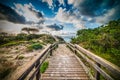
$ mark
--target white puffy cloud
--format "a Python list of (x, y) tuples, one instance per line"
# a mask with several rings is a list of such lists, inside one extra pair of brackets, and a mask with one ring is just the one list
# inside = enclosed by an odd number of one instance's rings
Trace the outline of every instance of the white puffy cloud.
[(48, 4), (49, 8), (53, 8), (53, 0), (42, 0), (42, 2), (46, 2)]
[(25, 5), (19, 4), (14, 4), (15, 6), (13, 9), (20, 15), (25, 17), (26, 21), (28, 22), (32, 22), (37, 23), (43, 20), (42, 13), (35, 9), (31, 3), (27, 4), (23, 4)]
[(68, 4), (74, 4), (75, 0), (68, 0)]
[(80, 29), (84, 29), (84, 27), (85, 29), (84, 24), (75, 24), (75, 27)]
[(64, 0), (59, 0), (60, 5), (64, 5), (65, 7), (65, 3)]
[(54, 19), (61, 22), (66, 23), (70, 23), (74, 25), (74, 27), (80, 28), (84, 28), (84, 25), (81, 23), (83, 23), (80, 18), (78, 18), (75, 14), (71, 14), (68, 10), (67, 12), (65, 8), (64, 9), (61, 7), (60, 7)]
[(71, 3), (74, 7), (78, 7), (83, 0), (68, 0), (68, 4), (70, 4), (71, 6)]

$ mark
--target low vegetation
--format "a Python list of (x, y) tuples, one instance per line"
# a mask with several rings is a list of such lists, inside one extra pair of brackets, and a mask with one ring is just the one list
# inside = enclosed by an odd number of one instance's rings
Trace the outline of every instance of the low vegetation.
[(6, 77), (6, 76), (10, 74), (10, 73), (14, 68), (15, 67), (11, 65), (14, 64), (10, 61), (9, 61), (3, 57), (1, 57), (0, 60), (0, 80), (1, 80)]
[(24, 43), (24, 41), (18, 41), (16, 42), (11, 42), (1, 45), (0, 47), (8, 47), (21, 44), (22, 43)]
[(47, 61), (43, 63), (40, 68), (40, 72), (43, 73), (45, 72), (48, 67), (49, 63), (48, 61)]
[(115, 64), (119, 66), (120, 66), (120, 58), (119, 60), (120, 56), (120, 18), (119, 20), (115, 20), (111, 21), (106, 25), (103, 25), (97, 28), (93, 29), (83, 29), (78, 31), (77, 33), (77, 37), (73, 38), (72, 38), (71, 42), (74, 43), (78, 44), (83, 47), (102, 57)]
[(32, 44), (27, 47), (29, 52), (30, 51), (41, 49), (43, 48), (42, 44), (38, 43), (34, 43)]
[(0, 47), (7, 47), (11, 46), (18, 45), (25, 42), (26, 41), (30, 41), (34, 39), (38, 39), (44, 42), (43, 44), (52, 43), (56, 42), (55, 41), (55, 40), (51, 35), (43, 34), (30, 34), (28, 35), (23, 33), (19, 34), (15, 35), (17, 36), (10, 34), (8, 34), (3, 32), (1, 33), (0, 34), (0, 38), (1, 36), (0, 41)]

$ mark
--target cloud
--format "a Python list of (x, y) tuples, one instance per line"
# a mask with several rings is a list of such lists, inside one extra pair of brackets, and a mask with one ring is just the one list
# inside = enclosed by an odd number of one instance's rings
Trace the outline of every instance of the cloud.
[(16, 23), (20, 23), (25, 24), (25, 18), (21, 15), (17, 14), (14, 10), (9, 7), (2, 4), (0, 4), (0, 20), (5, 20)]
[[(66, 23), (70, 23), (74, 25), (74, 27), (80, 28), (84, 28), (84, 25), (82, 24), (83, 20), (82, 22), (81, 18), (79, 18), (80, 16), (79, 17), (75, 14), (70, 11), (66, 11), (65, 7), (64, 9), (61, 7), (60, 7), (54, 19), (61, 22)], [(79, 24), (80, 27), (78, 27)]]
[(53, 8), (53, 0), (42, 0), (42, 2), (46, 2), (48, 4), (49, 8)]
[(76, 32), (64, 31), (60, 30), (62, 31), (52, 31), (51, 34), (54, 35), (61, 36), (63, 38), (68, 38), (66, 39), (70, 38), (69, 39), (75, 36), (76, 34)]
[(5, 20), (1, 20), (0, 23), (0, 32), (14, 33), (20, 33), (22, 28), (27, 26), (29, 25), (21, 24), (16, 24)]
[[(81, 14), (89, 16), (98, 16), (104, 14), (106, 12), (105, 7), (107, 9), (111, 8), (109, 7), (114, 5), (114, 2), (113, 1), (109, 0), (91, 0), (93, 1), (87, 0), (68, 0), (68, 4), (72, 4), (74, 8), (78, 9), (81, 13)], [(113, 4), (111, 3), (113, 2)]]
[[(85, 0), (67, 0), (67, 4), (66, 4), (65, 0), (58, 0), (59, 4), (59, 5), (63, 5), (64, 6), (60, 6), (58, 9), (58, 11), (55, 16), (54, 19), (51, 20), (53, 21), (57, 22), (56, 21), (60, 22), (64, 24), (64, 23), (73, 24), (74, 27), (79, 28), (81, 29), (86, 27), (85, 24), (89, 22), (92, 23), (100, 24), (104, 24), (111, 20), (117, 19), (120, 18), (120, 1), (116, 0), (91, 0), (93, 1)], [(72, 8), (64, 7), (66, 6), (64, 5), (69, 5), (69, 7), (72, 5)]]
[(112, 17), (115, 13), (115, 9), (114, 8), (110, 10), (105, 14), (101, 16), (97, 17), (95, 17), (96, 21), (97, 22), (101, 23), (105, 23), (113, 19), (112, 18)]
[(56, 23), (52, 24), (44, 24), (38, 25), (42, 28), (40, 30), (55, 31), (58, 31), (63, 30), (64, 26), (59, 24), (54, 24)]
[(79, 4), (84, 0), (68, 0), (68, 4), (73, 5), (75, 7), (79, 6)]
[(60, 5), (64, 5), (65, 7), (65, 3), (64, 0), (59, 0)]
[(53, 25), (47, 25), (47, 27), (51, 29), (56, 31), (63, 30), (63, 25), (51, 24)]
[[(79, 15), (81, 15), (85, 17), (86, 17), (90, 18), (86, 20), (89, 21), (89, 20), (95, 22), (99, 23), (103, 22), (101, 23), (103, 24), (111, 20), (120, 18), (120, 14), (119, 16), (120, 12), (120, 0), (91, 0), (93, 1), (89, 0), (68, 0), (68, 3), (69, 5), (73, 5), (73, 10), (75, 10), (79, 12)], [(103, 17), (103, 21), (102, 19)]]
[(22, 5), (23, 4), (15, 4), (17, 3), (13, 4), (16, 6), (13, 8), (19, 15), (24, 16), (27, 23), (39, 23), (39, 24), (44, 22), (43, 14), (39, 11), (35, 9), (31, 3)]
[(29, 24), (34, 24), (32, 23), (36, 24), (34, 23), (40, 24), (44, 22), (44, 18), (42, 13), (35, 9), (31, 3), (22, 5), (23, 4), (15, 4), (14, 2), (15, 7), (11, 7), (13, 8), (3, 5), (4, 4), (0, 4), (0, 20), (5, 20), (16, 23)]
[(30, 27), (39, 28), (40, 30), (39, 34), (40, 33), (44, 33), (42, 32), (47, 33), (52, 33), (53, 31), (57, 31), (55, 32), (62, 30), (63, 30), (63, 26), (61, 25), (53, 24), (49, 25), (43, 24), (37, 25), (39, 24), (34, 24), (30, 25), (26, 24), (22, 24), (16, 23), (18, 24), (4, 20), (0, 20), (0, 32), (14, 33), (16, 34), (21, 33), (21, 29), (25, 27)]

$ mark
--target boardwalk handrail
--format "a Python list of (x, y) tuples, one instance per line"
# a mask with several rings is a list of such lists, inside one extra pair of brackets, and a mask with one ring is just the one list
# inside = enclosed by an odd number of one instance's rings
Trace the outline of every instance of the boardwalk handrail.
[(52, 50), (56, 48), (54, 47), (56, 47), (58, 43), (53, 43), (55, 44), (51, 44), (46, 50), (42, 52), (40, 56), (37, 58), (35, 62), (33, 62), (33, 63), (20, 77), (16, 80), (24, 80), (34, 68), (35, 68), (34, 72), (32, 74), (29, 78), (29, 80), (33, 80), (36, 75), (36, 80), (40, 80), (40, 68), (42, 64), (46, 59), (48, 55), (48, 54), (52, 55)]
[[(96, 71), (94, 79), (96, 80), (100, 80), (100, 75), (101, 75), (108, 80), (120, 80), (120, 68), (119, 67), (115, 65), (110, 62), (109, 62), (106, 60), (98, 56), (87, 50), (76, 44), (74, 45), (70, 43), (66, 44), (77, 54), (78, 53), (87, 63), (88, 61), (88, 65), (89, 63), (91, 67), (92, 66)], [(102, 68), (103, 66), (104, 68), (105, 69)], [(107, 69), (107, 73), (106, 71)]]

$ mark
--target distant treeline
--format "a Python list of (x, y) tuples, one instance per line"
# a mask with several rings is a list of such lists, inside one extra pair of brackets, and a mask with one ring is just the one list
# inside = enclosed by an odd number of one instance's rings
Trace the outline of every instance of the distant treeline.
[(74, 43), (78, 44), (89, 50), (102, 57), (110, 61), (119, 66), (120, 66), (119, 62), (120, 64), (120, 19), (117, 20), (114, 20), (109, 22), (107, 25), (103, 25), (97, 28), (93, 29), (83, 29), (78, 31), (77, 33), (77, 37), (73, 38), (72, 38), (71, 42)]

